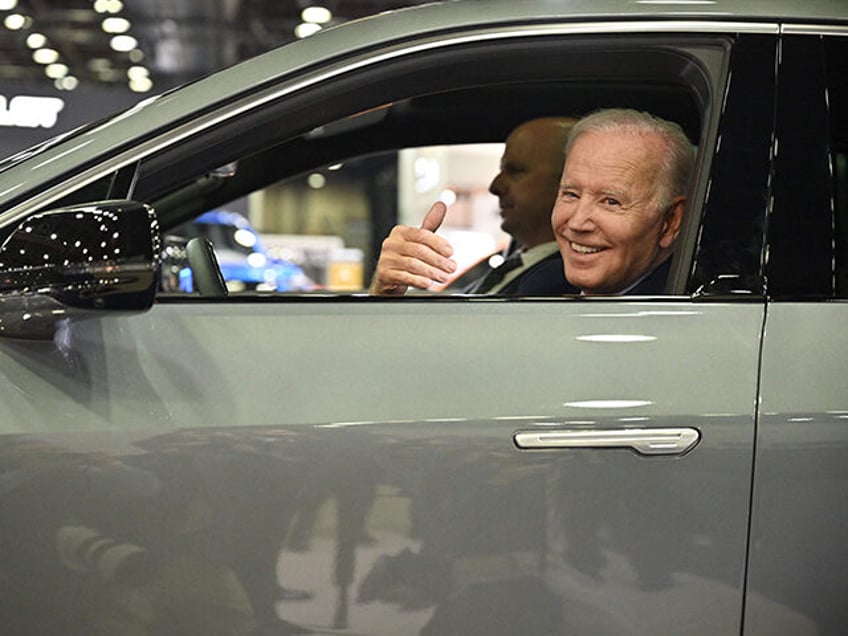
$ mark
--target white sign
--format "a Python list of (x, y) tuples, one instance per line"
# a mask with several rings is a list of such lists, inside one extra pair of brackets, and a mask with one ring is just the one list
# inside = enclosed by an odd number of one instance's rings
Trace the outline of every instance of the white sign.
[(30, 96), (15, 96), (8, 101), (4, 96), (0, 95), (0, 126), (7, 126), (31, 128), (41, 127), (50, 129), (56, 125), (59, 112), (64, 108), (64, 101), (56, 97)]

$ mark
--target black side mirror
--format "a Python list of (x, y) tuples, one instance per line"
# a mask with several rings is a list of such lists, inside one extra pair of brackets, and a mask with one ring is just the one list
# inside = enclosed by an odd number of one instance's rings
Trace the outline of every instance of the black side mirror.
[(160, 246), (158, 221), (151, 207), (132, 201), (105, 201), (40, 213), (27, 218), (0, 247), (0, 335), (21, 338), (51, 338), (57, 326), (68, 319), (97, 315), (104, 310), (134, 312), (145, 311), (151, 307), (156, 295)]

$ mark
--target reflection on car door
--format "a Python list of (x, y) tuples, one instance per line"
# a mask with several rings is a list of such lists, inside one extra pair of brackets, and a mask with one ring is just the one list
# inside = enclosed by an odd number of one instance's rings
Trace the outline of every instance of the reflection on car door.
[[(71, 325), (64, 351), (26, 342), (2, 349), (3, 369), (27, 383), (3, 383), (2, 403), (36, 434), (4, 438), (4, 453), (23, 457), (33, 445), (52, 449), (53, 463), (25, 476), (5, 503), (6, 533), (42, 550), (6, 561), (14, 581), (37, 579), (51, 590), (52, 617), (89, 630), (120, 615), (123, 624), (149, 630), (178, 623), (186, 633), (200, 633), (213, 623), (233, 634), (280, 619), (313, 629), (349, 627), (354, 633), (621, 634), (661, 633), (738, 634), (740, 629), (761, 304), (565, 300), (537, 302), (345, 302), (317, 300), (280, 304), (161, 304), (141, 318), (110, 318)], [(515, 432), (629, 433), (654, 429), (694, 429), (701, 436), (692, 450), (645, 455), (628, 448), (518, 449)], [(13, 596), (18, 617), (45, 631), (42, 595), (24, 597), (23, 585)]]

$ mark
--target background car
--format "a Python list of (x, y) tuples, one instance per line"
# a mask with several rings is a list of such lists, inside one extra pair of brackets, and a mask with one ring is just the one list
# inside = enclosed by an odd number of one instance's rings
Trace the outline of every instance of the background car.
[[(187, 238), (203, 237), (212, 242), (222, 275), (229, 291), (233, 293), (248, 290), (263, 291), (306, 291), (315, 289), (316, 285), (297, 264), (273, 256), (265, 247), (260, 236), (245, 217), (239, 213), (223, 210), (213, 210), (202, 214), (190, 222), (174, 228), (170, 234)], [(190, 274), (190, 267), (185, 267), (187, 275), (180, 275), (180, 284), (182, 289), (189, 292), (193, 290)]]
[[(848, 217), (848, 16), (843, 2), (715, 2), (679, 5), (599, 0), (567, 2), (467, 0), (390, 13), (325, 31), (160, 97), (3, 163), (0, 173), (0, 434), (0, 622), (7, 634), (246, 634), (342, 631), (370, 635), (426, 634), (694, 634), (707, 635), (840, 634), (844, 631), (848, 516), (848, 336), (845, 332)], [(417, 294), (388, 300), (360, 293), (199, 295), (157, 294), (159, 238), (184, 222), (248, 197), (255, 227), (299, 228), (304, 236), (338, 235), (373, 256), (401, 211), (403, 164), (385, 156), (358, 189), (339, 176), (365, 158), (422, 146), (499, 142), (519, 121), (550, 114), (581, 115), (610, 105), (646, 110), (679, 123), (699, 152), (665, 293), (648, 296), (509, 298)]]

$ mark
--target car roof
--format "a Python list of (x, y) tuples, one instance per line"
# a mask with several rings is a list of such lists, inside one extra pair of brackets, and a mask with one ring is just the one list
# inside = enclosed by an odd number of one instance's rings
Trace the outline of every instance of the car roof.
[(804, 3), (788, 0), (571, 0), (457, 0), (394, 10), (336, 26), (305, 39), (288, 44), (164, 94), (150, 98), (125, 111), (94, 125), (87, 126), (55, 143), (49, 142), (19, 154), (15, 160), (0, 164), (0, 209), (7, 209), (15, 197), (23, 200), (27, 184), (49, 182), (60, 178), (65, 166), (84, 166), (119, 143), (132, 145), (138, 140), (149, 138), (165, 126), (220, 106), (250, 88), (272, 84), (300, 72), (324, 68), (331, 64), (387, 46), (396, 46), (430, 37), (460, 38), (463, 32), (514, 27), (525, 28), (544, 23), (595, 22), (624, 24), (637, 21), (641, 30), (646, 22), (654, 22), (663, 30), (669, 30), (669, 20), (678, 23), (689, 21), (727, 23), (729, 28), (777, 33), (781, 24), (795, 24), (800, 27), (848, 25), (848, 7), (843, 0), (820, 0)]

